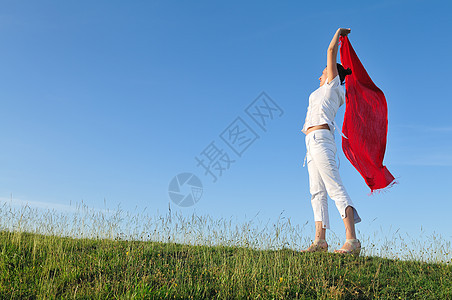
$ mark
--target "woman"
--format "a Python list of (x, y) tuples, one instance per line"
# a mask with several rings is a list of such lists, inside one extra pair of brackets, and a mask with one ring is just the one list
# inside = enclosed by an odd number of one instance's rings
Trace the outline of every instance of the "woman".
[(306, 136), (306, 144), (307, 150), (306, 159), (308, 167), (311, 201), (314, 213), (316, 232), (315, 239), (312, 245), (302, 252), (328, 251), (328, 245), (325, 239), (326, 229), (329, 229), (327, 194), (334, 200), (344, 222), (346, 233), (346, 243), (335, 253), (342, 253), (359, 254), (361, 247), (360, 241), (356, 239), (355, 224), (361, 220), (353, 204), (342, 183), (335, 160), (336, 148), (334, 137), (334, 118), (339, 107), (345, 103), (345, 94), (343, 86), (346, 75), (352, 74), (350, 69), (345, 70), (342, 66), (336, 62), (338, 50), (339, 37), (348, 35), (351, 29), (339, 28), (332, 39), (327, 52), (327, 65), (320, 78), (320, 87), (310, 95), (306, 119), (302, 131)]

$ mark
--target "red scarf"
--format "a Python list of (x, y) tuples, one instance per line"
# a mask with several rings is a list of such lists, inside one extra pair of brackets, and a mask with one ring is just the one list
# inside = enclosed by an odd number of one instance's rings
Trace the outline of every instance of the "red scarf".
[(341, 45), (340, 52), (341, 62), (345, 69), (350, 68), (353, 74), (347, 76), (346, 85), (346, 107), (342, 131), (346, 138), (342, 137), (342, 147), (345, 155), (352, 164), (362, 176), (372, 192), (378, 189), (384, 188), (394, 182), (394, 178), (383, 164), (383, 160), (385, 152), (387, 135), (387, 105), (385, 97), (383, 93), (373, 82), (367, 73), (360, 61), (346, 36), (340, 36)]

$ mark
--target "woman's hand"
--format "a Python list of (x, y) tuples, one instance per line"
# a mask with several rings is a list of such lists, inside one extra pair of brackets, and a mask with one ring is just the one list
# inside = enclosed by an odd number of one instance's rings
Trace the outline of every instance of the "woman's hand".
[(351, 31), (351, 29), (349, 28), (339, 28), (338, 31), (341, 36), (347, 36)]

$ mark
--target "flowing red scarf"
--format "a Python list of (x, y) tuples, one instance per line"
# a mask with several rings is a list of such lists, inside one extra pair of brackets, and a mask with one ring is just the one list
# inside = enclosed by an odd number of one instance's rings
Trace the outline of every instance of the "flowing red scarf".
[(344, 153), (347, 158), (362, 176), (372, 192), (387, 187), (394, 182), (394, 177), (383, 164), (387, 138), (387, 127), (388, 123), (387, 112), (387, 105), (385, 97), (383, 93), (373, 82), (364, 68), (351, 45), (347, 36), (340, 36), (341, 45), (340, 52), (341, 62), (344, 67), (352, 69), (352, 74), (347, 77), (345, 86), (346, 88), (346, 107), (342, 131), (346, 138), (342, 137), (342, 146)]

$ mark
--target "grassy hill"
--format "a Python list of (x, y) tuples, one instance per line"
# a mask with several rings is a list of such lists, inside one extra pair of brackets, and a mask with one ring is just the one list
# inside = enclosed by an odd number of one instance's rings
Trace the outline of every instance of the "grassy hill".
[(272, 299), (452, 299), (452, 266), (448, 264), (436, 264), (417, 261), (405, 261), (363, 256), (357, 258), (331, 253), (315, 253), (305, 254), (286, 249), (278, 250), (255, 250), (246, 247), (206, 246), (192, 246), (183, 244), (103, 239), (83, 239), (7, 231), (0, 231), (0, 299), (84, 298), (191, 299), (226, 299), (237, 298)]

